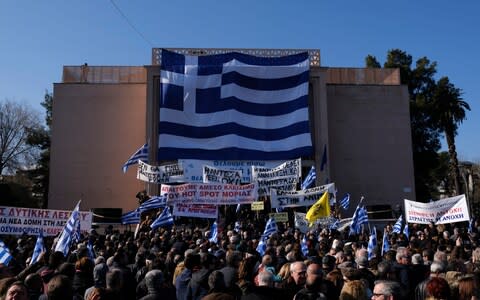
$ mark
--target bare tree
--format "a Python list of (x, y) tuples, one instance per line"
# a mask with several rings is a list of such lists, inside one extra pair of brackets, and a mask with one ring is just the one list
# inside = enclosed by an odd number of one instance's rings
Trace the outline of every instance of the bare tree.
[(36, 160), (39, 153), (38, 146), (27, 144), (27, 139), (30, 133), (37, 130), (41, 127), (40, 119), (38, 113), (29, 106), (6, 99), (0, 102), (0, 175), (14, 172), (16, 170), (30, 167)]

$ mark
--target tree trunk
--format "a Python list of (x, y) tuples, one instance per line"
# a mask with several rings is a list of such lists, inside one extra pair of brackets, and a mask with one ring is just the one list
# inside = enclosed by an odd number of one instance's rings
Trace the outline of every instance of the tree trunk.
[(456, 151), (454, 130), (452, 130), (449, 128), (445, 130), (445, 134), (448, 147), (448, 150), (450, 158), (450, 166), (451, 172), (453, 179), (456, 195), (460, 195), (461, 193), (460, 176), (459, 165)]

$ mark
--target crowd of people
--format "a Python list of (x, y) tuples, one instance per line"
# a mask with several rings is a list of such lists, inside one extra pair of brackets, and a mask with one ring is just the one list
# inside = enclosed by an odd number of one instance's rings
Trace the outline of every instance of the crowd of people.
[[(477, 299), (479, 295), (480, 263), (480, 246), (476, 225), (467, 233), (466, 224), (426, 225), (408, 224), (411, 233), (408, 238), (402, 233), (392, 233), (392, 224), (387, 224), (384, 233), (388, 235), (390, 250), (382, 251), (381, 241), (369, 256), (367, 248), (369, 234), (350, 235), (348, 227), (339, 231), (318, 226), (304, 234), (287, 223), (278, 223), (278, 231), (267, 238), (265, 251), (262, 256), (256, 250), (263, 232), (265, 222), (243, 220), (240, 227), (234, 229), (233, 223), (218, 229), (217, 243), (210, 241), (209, 227), (202, 228), (191, 224), (151, 230), (146, 219), (137, 232), (107, 228), (102, 234), (94, 230), (82, 235), (66, 258), (61, 252), (46, 251), (42, 253), (39, 260), (32, 264), (28, 263), (36, 242), (34, 236), (1, 236), (14, 258), (8, 265), (0, 265), (0, 299), (49, 299), (113, 299), (118, 300), (145, 299), (241, 299), (245, 300), (262, 299), (342, 299)], [(45, 237), (45, 249), (52, 249), (54, 237)], [(87, 250), (87, 243), (93, 244), (94, 256)]]

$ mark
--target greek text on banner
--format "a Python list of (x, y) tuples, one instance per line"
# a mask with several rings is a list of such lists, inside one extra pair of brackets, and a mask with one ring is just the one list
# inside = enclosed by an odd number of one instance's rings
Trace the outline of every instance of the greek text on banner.
[[(9, 207), (0, 206), (0, 234), (21, 235), (24, 233), (31, 235), (38, 235), (42, 228), (44, 236), (55, 236), (61, 231), (62, 231), (72, 211), (58, 210), (53, 210), (33, 208)], [(92, 221), (92, 213), (90, 212), (80, 211), (80, 224), (82, 232), (90, 230)]]
[(200, 204), (233, 205), (234, 204), (244, 204), (251, 203), (257, 199), (257, 185), (254, 183), (243, 185), (220, 184), (210, 183), (188, 183), (190, 184), (174, 185), (161, 184), (161, 194), (168, 197), (167, 203), (182, 202)]
[(155, 184), (174, 182), (184, 182), (183, 170), (179, 164), (172, 164), (161, 166), (154, 166), (147, 164), (140, 160), (138, 162), (137, 179), (151, 183), (157, 183)]
[(405, 208), (406, 222), (411, 223), (428, 224), (432, 222), (436, 224), (443, 224), (467, 221), (471, 220), (470, 219), (467, 202), (465, 195), (460, 195), (435, 201), (428, 203), (417, 202), (405, 199)]
[(333, 182), (329, 184), (300, 191), (286, 191), (271, 189), (270, 197), (271, 201), (271, 208), (297, 207), (306, 206), (310, 206), (317, 202), (324, 192), (328, 190), (329, 194), (333, 195), (335, 191), (335, 186)]

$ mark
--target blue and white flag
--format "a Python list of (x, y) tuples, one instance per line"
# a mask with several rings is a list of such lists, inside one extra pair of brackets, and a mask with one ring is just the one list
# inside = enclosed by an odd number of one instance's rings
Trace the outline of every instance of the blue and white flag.
[(75, 229), (73, 233), (73, 242), (79, 243), (78, 242), (80, 241), (81, 237), (81, 227), (80, 220), (79, 217), (76, 221), (74, 228), (76, 228)]
[(166, 206), (163, 210), (159, 217), (155, 220), (153, 222), (150, 226), (152, 229), (155, 229), (159, 227), (166, 227), (170, 226), (174, 224), (174, 220), (172, 214), (171, 216), (170, 210), (168, 206)]
[(0, 240), (0, 264), (4, 264), (4, 265), (8, 266), (13, 257), (12, 256), (8, 248), (3, 241)]
[(408, 223), (406, 223), (404, 229), (403, 228), (403, 233), (406, 237), (408, 241), (409, 238), (409, 230)]
[(401, 214), (400, 216), (397, 220), (392, 229), (392, 233), (397, 233), (397, 234), (401, 233), (403, 224), (403, 217)]
[(146, 143), (135, 152), (125, 163), (122, 168), (123, 172), (126, 173), (129, 166), (137, 164), (139, 160), (146, 162), (148, 162), (148, 143)]
[(308, 189), (311, 185), (315, 183), (316, 177), (316, 173), (315, 168), (316, 167), (312, 166), (308, 174), (301, 185), (301, 189), (303, 190)]
[(87, 254), (90, 260), (94, 261), (96, 257), (96, 256), (93, 246), (92, 241), (90, 238), (89, 240), (86, 247), (87, 249)]
[(334, 219), (334, 221), (329, 225), (329, 229), (332, 230), (338, 230), (338, 228), (340, 224), (340, 220), (338, 219)]
[(260, 241), (256, 249), (257, 252), (262, 256), (263, 256), (266, 250), (266, 242), (270, 235), (277, 232), (278, 228), (276, 224), (275, 219), (271, 218), (267, 221), (267, 222), (263, 233), (260, 239)]
[(234, 227), (234, 231), (238, 233), (239, 233), (241, 229), (241, 225), (239, 221), (236, 221)]
[(30, 263), (30, 265), (32, 265), (38, 261), (39, 256), (41, 253), (46, 251), (44, 244), (43, 234), (43, 230), (41, 229), (38, 237), (37, 238)]
[(304, 235), (301, 241), (301, 249), (302, 253), (305, 257), (308, 256), (309, 251), (307, 243), (306, 235)]
[(275, 233), (278, 231), (278, 227), (277, 226), (274, 218), (269, 218), (265, 226), (264, 232), (262, 236), (267, 238), (274, 233)]
[(73, 239), (73, 234), (76, 229), (75, 226), (78, 219), (79, 221), (79, 206), (81, 201), (78, 201), (78, 202), (71, 214), (59, 238), (54, 251), (58, 251), (62, 252), (65, 257), (68, 255)]
[(155, 196), (148, 200), (144, 202), (139, 206), (138, 210), (141, 212), (143, 212), (152, 209), (162, 208), (166, 206), (167, 204), (167, 200), (168, 198), (166, 194), (165, 195), (157, 196)]
[(471, 234), (473, 231), (474, 224), (475, 222), (475, 218), (471, 218), (469, 222), (468, 229), (467, 228), (467, 233)]
[(210, 234), (209, 241), (213, 243), (217, 243), (218, 241), (218, 228), (216, 220), (212, 225), (211, 228)]
[(259, 256), (263, 256), (265, 253), (267, 245), (266, 246), (266, 241), (267, 239), (262, 237), (260, 240), (258, 245), (257, 246), (256, 251), (261, 255)]
[(366, 210), (363, 206), (358, 205), (355, 211), (351, 221), (350, 228), (350, 235), (353, 234), (359, 234), (361, 231), (361, 225), (366, 224), (368, 224), (368, 214)]
[(308, 105), (309, 59), (307, 52), (281, 57), (258, 57), (234, 52), (216, 55), (190, 56), (162, 50), (160, 82), (161, 86), (159, 136), (159, 159), (248, 160), (283, 160), (312, 155), (313, 151), (309, 123)]
[(383, 256), (384, 254), (390, 250), (390, 244), (388, 239), (388, 235), (385, 229), (384, 232), (382, 245), (382, 249), (381, 254)]
[(141, 214), (139, 208), (138, 208), (134, 210), (126, 213), (122, 215), (121, 219), (121, 223), (124, 225), (133, 224), (139, 224), (141, 219)]
[(234, 213), (238, 214), (240, 212), (241, 208), (241, 204), (239, 202), (236, 207), (236, 212)]
[(375, 257), (376, 257), (375, 250), (375, 249), (377, 245), (377, 236), (376, 227), (374, 226), (371, 234), (370, 235), (367, 248), (368, 258), (368, 260), (370, 260)]
[(358, 216), (358, 221), (357, 221), (359, 225), (367, 224), (369, 223), (368, 214), (368, 213), (365, 207), (363, 206), (362, 206), (359, 211)]
[(340, 205), (344, 210), (348, 210), (350, 203), (350, 195), (351, 194), (347, 193), (344, 198), (340, 201)]

